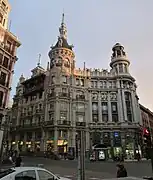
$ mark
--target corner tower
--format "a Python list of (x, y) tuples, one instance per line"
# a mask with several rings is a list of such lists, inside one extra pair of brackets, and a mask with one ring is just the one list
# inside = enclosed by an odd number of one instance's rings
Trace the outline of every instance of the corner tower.
[(49, 50), (50, 66), (50, 70), (51, 70), (55, 69), (59, 71), (59, 70), (68, 75), (71, 74), (75, 66), (75, 60), (74, 62), (75, 55), (73, 51), (73, 45), (69, 45), (68, 41), (67, 40), (67, 31), (66, 24), (64, 22), (64, 14), (62, 16), (62, 20), (60, 28), (59, 26), (59, 31), (60, 35), (59, 35), (57, 43), (53, 46), (52, 45), (50, 52)]
[(128, 59), (124, 50), (124, 48), (120, 43), (116, 43), (113, 47), (112, 49), (113, 53), (112, 54), (111, 61), (110, 65), (112, 69), (113, 69), (116, 74), (129, 74), (129, 69), (130, 61)]

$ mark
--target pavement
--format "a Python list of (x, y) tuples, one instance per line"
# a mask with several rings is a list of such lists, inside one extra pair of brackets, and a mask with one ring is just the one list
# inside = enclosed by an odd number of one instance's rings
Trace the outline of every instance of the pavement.
[[(59, 176), (70, 178), (70, 179), (75, 180), (77, 179), (78, 172), (77, 167), (77, 161), (65, 160), (53, 160), (44, 158), (28, 157), (24, 157), (23, 160), (24, 166), (36, 166), (39, 164), (43, 164), (45, 168), (49, 170), (55, 174)], [(86, 161), (85, 164), (85, 168), (86, 180), (98, 180), (110, 178), (115, 178), (116, 176), (116, 163), (114, 162), (92, 162)], [(124, 164), (127, 170), (128, 174), (128, 176), (139, 177), (150, 176), (152, 175), (151, 162), (149, 161), (141, 161), (139, 162), (124, 162)]]

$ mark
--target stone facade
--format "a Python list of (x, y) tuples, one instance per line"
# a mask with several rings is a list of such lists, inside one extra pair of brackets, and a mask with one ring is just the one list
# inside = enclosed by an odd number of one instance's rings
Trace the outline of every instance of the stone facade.
[(11, 89), (12, 77), (14, 70), (14, 66), (17, 60), (16, 53), (17, 48), (20, 46), (20, 42), (18, 41), (17, 37), (10, 32), (8, 28), (8, 18), (10, 11), (10, 6), (8, 2), (8, 0), (0, 0), (0, 124), (2, 123), (2, 119), (6, 113), (5, 111), (5, 107), (7, 107), (9, 99), (10, 91)]
[(141, 118), (142, 116), (143, 127), (149, 129), (151, 133), (152, 138), (153, 136), (153, 112), (152, 112), (147, 108), (140, 104)]
[(47, 70), (44, 70), (39, 64), (32, 72), (32, 77), (27, 80), (21, 75), (17, 88), (11, 113), (9, 113), (11, 121), (11, 129), (10, 140), (12, 148), (18, 148), (23, 151), (29, 150), (36, 151), (38, 150), (43, 151), (50, 149), (55, 152), (61, 153), (66, 152), (72, 147), (77, 152), (77, 146), (76, 141), (78, 132), (81, 130), (85, 130), (85, 147), (87, 152), (92, 149), (92, 146), (96, 144), (104, 144), (108, 149), (108, 153), (111, 158), (112, 154), (122, 153), (124, 152), (127, 158), (133, 158), (136, 150), (140, 147), (139, 139), (140, 131), (140, 126), (142, 123), (138, 99), (136, 92), (137, 87), (134, 79), (129, 72), (129, 68), (130, 62), (124, 50), (124, 47), (117, 42), (112, 49), (112, 55), (110, 65), (110, 71), (103, 69), (87, 69), (84, 64), (84, 69), (77, 69), (75, 66), (75, 55), (73, 50), (73, 46), (68, 44), (67, 39), (67, 31), (63, 15), (63, 18), (60, 29), (60, 35), (56, 44), (52, 46), (49, 55), (50, 61), (47, 66)]

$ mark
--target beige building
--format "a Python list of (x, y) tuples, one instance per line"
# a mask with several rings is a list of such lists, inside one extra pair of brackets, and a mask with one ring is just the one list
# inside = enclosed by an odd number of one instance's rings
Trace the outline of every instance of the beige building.
[(10, 11), (10, 6), (8, 0), (0, 0), (0, 126), (2, 122), (2, 118), (4, 117), (5, 113), (5, 108), (6, 108), (8, 104), (11, 87), (13, 73), (14, 71), (14, 66), (17, 60), (16, 53), (17, 48), (20, 46), (20, 42), (18, 41), (17, 37), (10, 32), (8, 28), (8, 18)]
[(32, 76), (26, 80), (22, 75), (16, 88), (16, 93), (11, 111), (9, 113), (9, 118), (11, 121), (11, 125), (10, 144), (11, 148), (17, 148), (22, 151), (43, 151), (50, 150), (55, 152), (62, 153), (70, 150), (72, 147), (76, 152), (78, 148), (76, 144), (77, 134), (80, 130), (85, 130), (85, 147), (87, 152), (96, 144), (102, 144), (107, 150), (108, 157), (124, 152), (127, 158), (133, 158), (136, 150), (140, 149), (141, 144), (139, 140), (140, 136), (140, 125), (142, 124), (136, 88), (135, 79), (131, 76), (129, 67), (130, 63), (129, 59), (127, 57), (123, 46), (118, 43), (115, 44), (112, 49), (112, 55), (110, 61), (110, 71), (103, 69), (87, 69), (85, 66), (84, 69), (77, 69), (75, 66), (75, 54), (73, 50), (73, 46), (68, 44), (67, 37), (67, 29), (64, 20), (64, 16), (59, 30), (60, 34), (57, 43), (53, 46), (49, 52), (50, 61), (47, 66), (46, 70), (41, 67), (39, 63), (32, 71)]

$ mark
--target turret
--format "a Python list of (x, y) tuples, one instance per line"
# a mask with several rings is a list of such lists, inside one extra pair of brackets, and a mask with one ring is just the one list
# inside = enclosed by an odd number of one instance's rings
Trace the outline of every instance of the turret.
[(124, 48), (120, 43), (116, 43), (113, 47), (112, 49), (113, 53), (112, 54), (111, 61), (110, 65), (113, 70), (114, 70), (116, 74), (129, 73), (129, 69), (130, 61), (128, 59), (124, 50)]
[(52, 46), (50, 51), (49, 51), (50, 65), (50, 69), (54, 68), (55, 67), (57, 69), (62, 70), (68, 73), (68, 74), (71, 73), (74, 68), (75, 64), (74, 60), (75, 56), (74, 52), (73, 51), (73, 45), (69, 45), (68, 41), (67, 40), (67, 30), (66, 26), (64, 22), (64, 15), (63, 13), (61, 25), (59, 29), (60, 37), (59, 35), (57, 43), (53, 46)]

